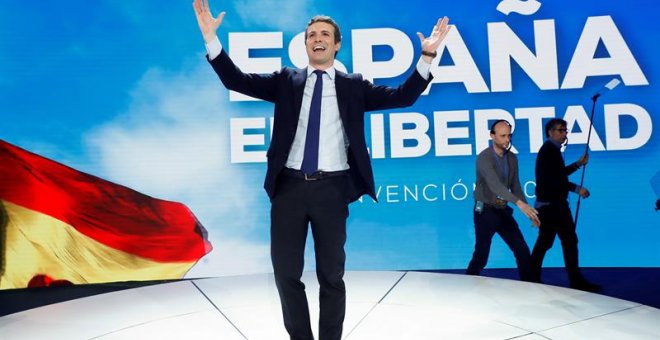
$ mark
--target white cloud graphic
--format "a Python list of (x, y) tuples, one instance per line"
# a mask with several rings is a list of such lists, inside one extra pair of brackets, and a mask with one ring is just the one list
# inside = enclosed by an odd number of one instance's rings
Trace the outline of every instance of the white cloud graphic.
[(251, 26), (255, 25), (260, 26), (266, 25), (275, 29), (285, 31), (295, 32), (304, 30), (308, 20), (314, 14), (312, 2), (301, 0), (279, 1), (272, 0), (262, 1), (239, 0), (234, 2), (234, 6), (242, 22), (246, 26)]
[(267, 198), (261, 186), (265, 168), (247, 172), (239, 165), (229, 163), (229, 111), (228, 95), (208, 64), (201, 58), (200, 62), (183, 72), (171, 74), (155, 68), (147, 71), (130, 95), (133, 99), (127, 110), (111, 121), (89, 132), (86, 137), (91, 162), (95, 168), (92, 173), (155, 197), (184, 203), (192, 210), (208, 231), (214, 250), (200, 261), (187, 276), (192, 277), (234, 275), (271, 272), (268, 240), (254, 235), (268, 235), (269, 221)]
[(502, 13), (507, 15), (513, 12), (523, 15), (531, 15), (537, 12), (541, 8), (541, 3), (536, 0), (503, 0), (497, 5), (496, 9)]

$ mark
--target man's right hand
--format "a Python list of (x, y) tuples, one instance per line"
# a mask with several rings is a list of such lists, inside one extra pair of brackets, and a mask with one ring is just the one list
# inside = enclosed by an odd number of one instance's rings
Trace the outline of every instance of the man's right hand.
[(578, 190), (578, 194), (583, 198), (588, 198), (590, 195), (590, 193), (588, 189), (584, 187), (582, 187)]
[(225, 15), (225, 12), (221, 12), (215, 19), (211, 14), (208, 4), (208, 0), (194, 0), (193, 6), (199, 27), (201, 32), (203, 36), (204, 42), (208, 44), (216, 37), (216, 33), (219, 26), (220, 26)]
[(516, 203), (517, 207), (531, 220), (533, 225), (536, 227), (540, 227), (541, 222), (540, 221), (538, 217), (538, 211), (523, 201), (519, 199)]

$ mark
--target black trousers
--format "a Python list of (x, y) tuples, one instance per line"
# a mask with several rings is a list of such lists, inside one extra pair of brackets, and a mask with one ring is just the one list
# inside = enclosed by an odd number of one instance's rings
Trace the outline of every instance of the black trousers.
[(271, 202), (271, 256), (276, 284), (280, 297), (285, 327), (291, 339), (313, 339), (307, 299), (305, 293), (305, 286), (301, 281), (304, 264), (304, 252), (309, 223), (314, 240), (317, 278), (320, 285), (319, 300), (320, 307), (319, 340), (337, 340), (341, 339), (346, 303), (345, 285), (343, 280), (345, 261), (346, 222), (349, 213), (346, 192), (347, 175), (325, 178), (313, 181), (281, 175), (278, 179), (277, 191)]
[(538, 208), (540, 223), (539, 234), (532, 252), (530, 262), (530, 272), (532, 279), (537, 282), (541, 282), (541, 270), (544, 257), (546, 253), (553, 245), (556, 236), (558, 236), (561, 242), (565, 266), (569, 277), (569, 281), (574, 284), (583, 281), (584, 279), (579, 269), (578, 260), (578, 239), (575, 226), (568, 202), (554, 203)]
[(475, 249), (471, 260), (465, 274), (474, 275), (479, 275), (481, 271), (486, 265), (488, 260), (492, 239), (497, 232), (512, 251), (514, 255), (521, 280), (528, 280), (528, 275), (527, 270), (530, 256), (530, 252), (517, 223), (513, 217), (513, 210), (509, 207), (502, 209), (488, 206), (484, 206), (482, 213), (474, 212), (475, 239)]

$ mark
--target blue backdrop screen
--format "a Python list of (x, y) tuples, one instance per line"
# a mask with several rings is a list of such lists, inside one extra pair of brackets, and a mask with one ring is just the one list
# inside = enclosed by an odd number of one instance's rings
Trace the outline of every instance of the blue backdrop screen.
[[(514, 123), (514, 149), (520, 160), (521, 181), (529, 202), (534, 202), (534, 162), (543, 138), (543, 124), (555, 116), (567, 120), (570, 132), (565, 157), (568, 164), (585, 152), (591, 122), (590, 159), (583, 182), (593, 195), (581, 202), (578, 229), (581, 266), (659, 266), (660, 212), (655, 212), (660, 168), (658, 77), (660, 73), (657, 15), (658, 5), (653, 1), (488, 1), (484, 2), (364, 1), (293, 1), (281, 2), (263, 1), (210, 3), (213, 10), (228, 12), (218, 34), (223, 45), (243, 71), (267, 73), (285, 66), (306, 67), (303, 34), (307, 18), (320, 13), (332, 16), (340, 25), (343, 35), (337, 69), (361, 73), (376, 84), (397, 85), (414, 69), (420, 50), (416, 31), (428, 35), (437, 18), (446, 15), (453, 26), (432, 66), (433, 82), (413, 107), (366, 114), (367, 141), (374, 166), (378, 204), (366, 197), (351, 205), (346, 249), (348, 270), (397, 269), (454, 269), (466, 267), (473, 250), (474, 236), (472, 217), (476, 154), (488, 146), (490, 123), (501, 118)], [(80, 170), (120, 183), (152, 196), (187, 204), (206, 228), (215, 249), (190, 271), (188, 276), (213, 276), (270, 271), (269, 248), (269, 202), (262, 186), (272, 121), (272, 105), (231, 93), (223, 87), (204, 58), (205, 50), (189, 2), (105, 1), (41, 3), (38, 8), (8, 3), (0, 14), (0, 99), (3, 120), (0, 138)], [(498, 237), (494, 239), (488, 267), (515, 267), (513, 255)], [(538, 233), (521, 213), (515, 212), (526, 240), (532, 246)], [(559, 240), (546, 258), (545, 266), (563, 266)], [(598, 98), (591, 121), (592, 97), (614, 78), (622, 84)], [(315, 266), (310, 239), (306, 256), (307, 270)], [(579, 171), (570, 178), (579, 183)], [(570, 197), (574, 212), (577, 197)]]

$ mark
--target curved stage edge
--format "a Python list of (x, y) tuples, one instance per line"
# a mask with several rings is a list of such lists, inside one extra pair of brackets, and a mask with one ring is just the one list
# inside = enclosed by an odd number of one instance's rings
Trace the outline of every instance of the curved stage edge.
[[(638, 303), (561, 287), (503, 279), (428, 272), (356, 272), (346, 272), (347, 310), (343, 339), (519, 339), (526, 340), (549, 339), (660, 339), (660, 310)], [(0, 339), (195, 339), (288, 339), (282, 323), (279, 301), (272, 274), (258, 274), (177, 281), (107, 293), (54, 304), (0, 317)], [(302, 279), (306, 284), (313, 326), (318, 323), (318, 286), (314, 273), (306, 271)]]

